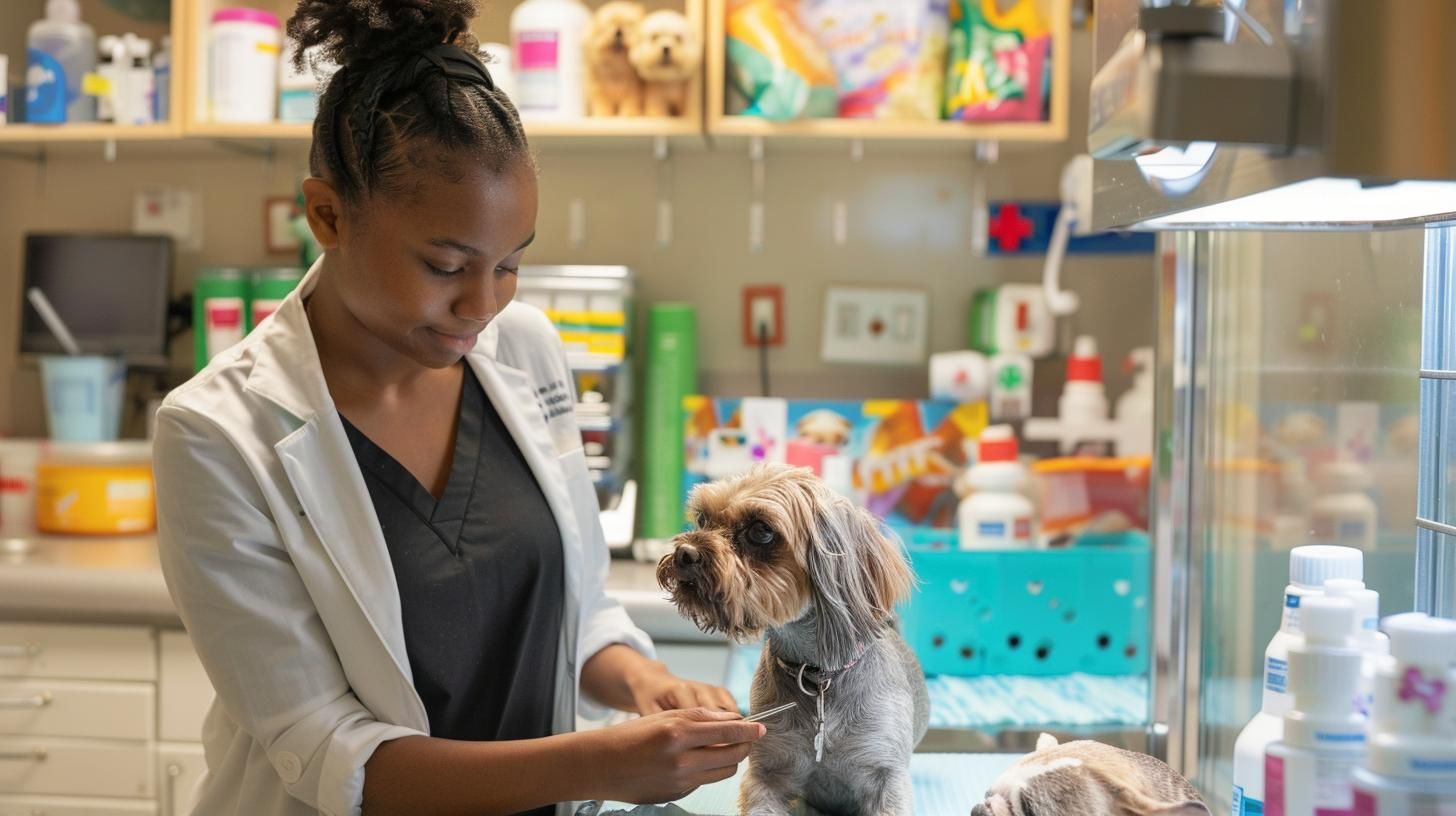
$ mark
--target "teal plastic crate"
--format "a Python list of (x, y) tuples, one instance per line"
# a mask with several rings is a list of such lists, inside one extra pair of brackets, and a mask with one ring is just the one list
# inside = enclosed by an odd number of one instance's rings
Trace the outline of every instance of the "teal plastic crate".
[(904, 636), (918, 655), (927, 674), (957, 676), (1006, 675), (1050, 676), (1078, 672), (1100, 675), (1143, 674), (1149, 667), (1150, 567), (1148, 539), (1140, 532), (1081, 539), (1075, 547), (1053, 550), (959, 551), (950, 532), (916, 531), (902, 534), (920, 585), (901, 611)]

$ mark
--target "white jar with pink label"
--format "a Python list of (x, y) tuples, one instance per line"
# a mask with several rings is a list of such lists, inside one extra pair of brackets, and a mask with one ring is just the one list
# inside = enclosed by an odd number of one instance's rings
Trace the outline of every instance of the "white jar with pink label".
[(579, 0), (527, 0), (515, 9), (511, 17), (511, 44), (516, 91), (514, 102), (524, 119), (570, 120), (584, 118), (586, 111), (584, 45), (592, 17), (590, 10)]

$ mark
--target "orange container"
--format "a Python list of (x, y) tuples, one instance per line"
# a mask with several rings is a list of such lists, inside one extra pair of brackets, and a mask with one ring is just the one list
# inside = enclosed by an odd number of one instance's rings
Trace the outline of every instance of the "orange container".
[(113, 535), (146, 533), (155, 529), (156, 517), (150, 443), (143, 442), (115, 442), (92, 444), (53, 444), (39, 462), (36, 477), (36, 527), (41, 533), (69, 535)]

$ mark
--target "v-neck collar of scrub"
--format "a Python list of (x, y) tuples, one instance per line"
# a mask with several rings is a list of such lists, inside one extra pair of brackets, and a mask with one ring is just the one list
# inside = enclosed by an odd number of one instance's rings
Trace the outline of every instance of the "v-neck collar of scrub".
[(444, 490), (438, 499), (400, 462), (340, 414), (341, 419), (354, 447), (363, 450), (371, 461), (359, 463), (365, 475), (386, 487), (453, 551), (458, 553), (460, 537), (479, 471), (478, 462), (484, 422), (485, 400), (483, 389), (469, 365), (465, 365), (450, 466)]

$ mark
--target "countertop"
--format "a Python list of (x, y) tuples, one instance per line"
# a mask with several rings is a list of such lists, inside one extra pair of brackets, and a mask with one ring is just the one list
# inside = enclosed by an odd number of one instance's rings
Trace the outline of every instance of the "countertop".
[[(160, 570), (154, 536), (88, 538), (36, 536), (0, 538), (0, 616), (8, 620), (42, 620), (148, 624), (166, 627), (181, 626)], [(720, 639), (704, 634), (676, 612), (656, 583), (653, 565), (615, 558), (611, 563), (606, 592), (623, 603), (633, 620), (656, 640), (667, 642), (724, 642)]]

